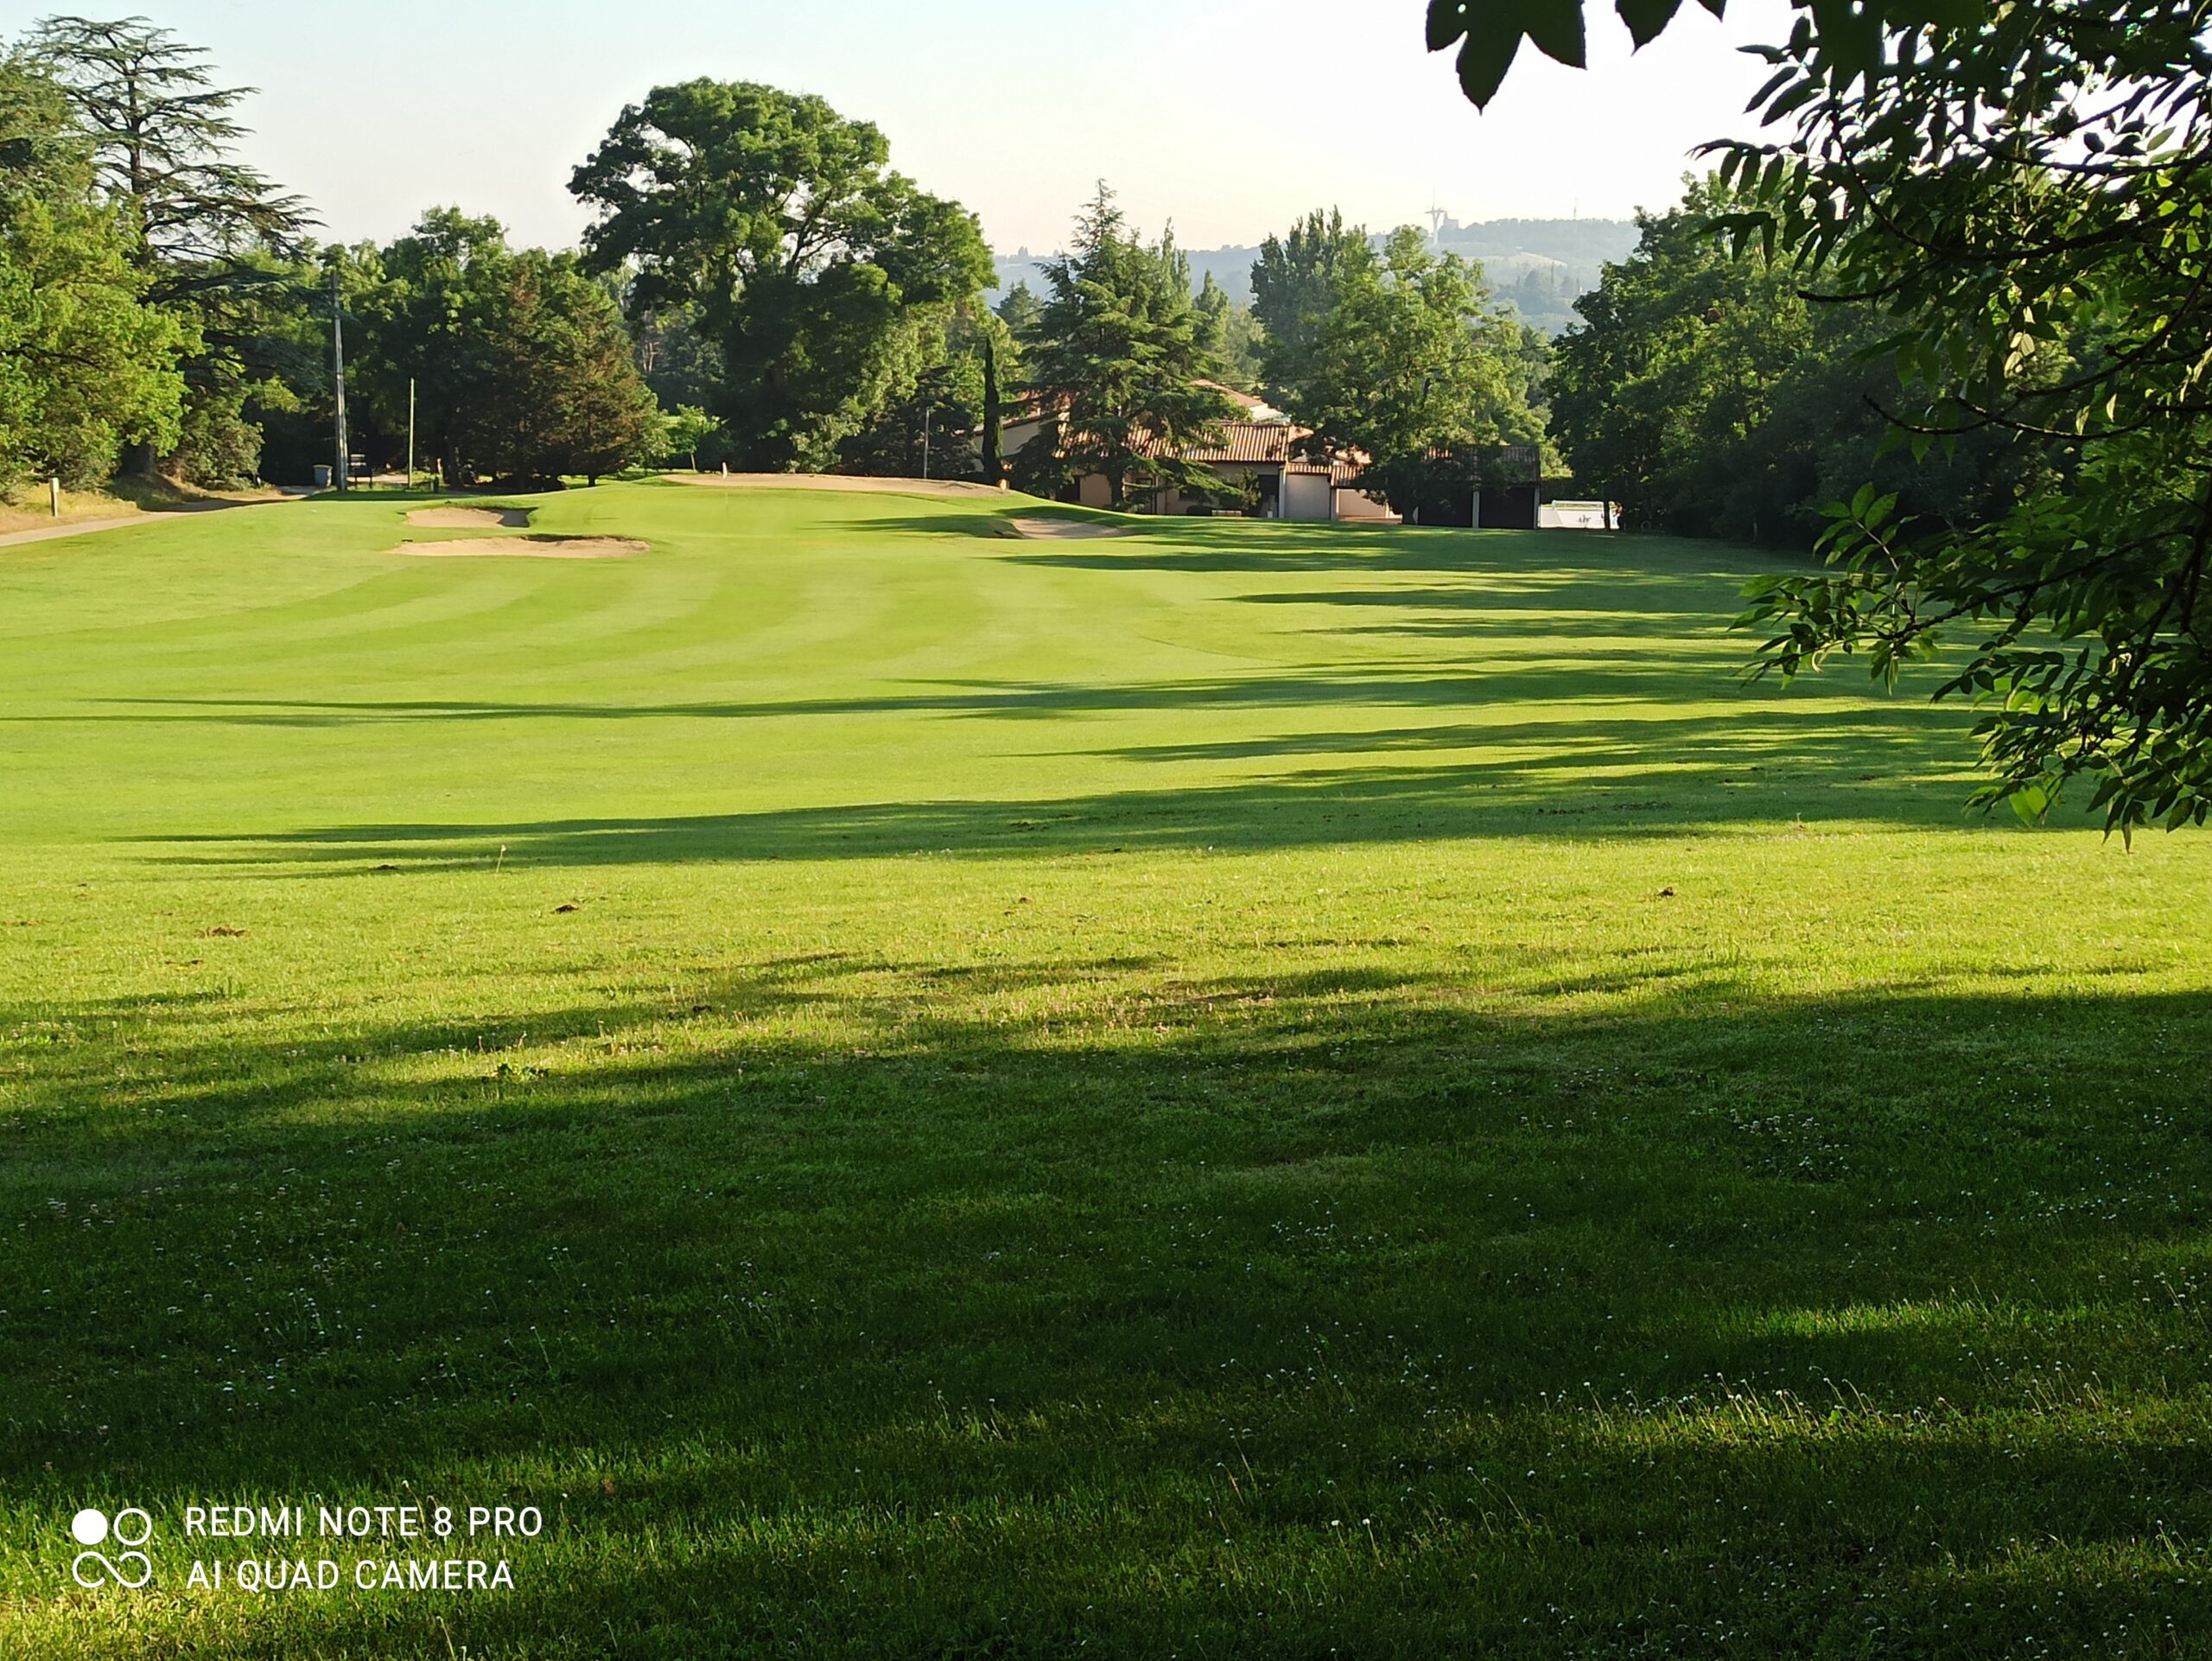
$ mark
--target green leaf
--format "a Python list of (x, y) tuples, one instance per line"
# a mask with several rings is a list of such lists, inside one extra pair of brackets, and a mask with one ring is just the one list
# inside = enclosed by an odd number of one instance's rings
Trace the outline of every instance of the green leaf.
[[(1678, 12), (1681, 0), (1617, 0), (1617, 12), (1630, 31), (1635, 46), (1640, 48), (1659, 35)], [(1787, 71), (1777, 81), (1788, 79)]]
[(1458, 73), (1465, 96), (1479, 109), (1484, 109), (1498, 90), (1518, 51), (1523, 34), (1517, 22), (1497, 22), (1495, 11), (1480, 17), (1471, 17), (1466, 39), (1457, 60)]
[(1918, 24), (1952, 29), (1969, 29), (1991, 20), (1997, 9), (1986, 0), (1895, 0), (1881, 12), (1882, 21), (1893, 29)]
[(1431, 0), (1427, 25), (1428, 50), (1434, 52), (1445, 50), (1468, 33), (1474, 7), (1471, 0)]
[(1812, 101), (1821, 90), (1816, 82), (1808, 80), (1800, 82), (1775, 101), (1765, 111), (1765, 118), (1770, 123), (1776, 122)]
[(1520, 0), (1521, 22), (1529, 39), (1553, 60), (1574, 67), (1586, 67), (1586, 40), (1581, 0)]
[(1781, 70), (1770, 78), (1751, 98), (1746, 106), (1746, 110), (1757, 110), (1797, 79), (1797, 72), (1794, 67)]
[(1881, 24), (1874, 10), (1861, 10), (1849, 0), (1808, 0), (1807, 8), (1811, 14), (1822, 54), (1847, 78), (1870, 73), (1880, 61)]

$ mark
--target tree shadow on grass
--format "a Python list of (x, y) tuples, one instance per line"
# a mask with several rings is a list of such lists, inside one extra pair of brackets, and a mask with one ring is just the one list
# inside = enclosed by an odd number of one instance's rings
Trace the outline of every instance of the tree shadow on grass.
[[(1417, 668), (1350, 665), (1287, 674), (1263, 671), (1230, 676), (1123, 682), (936, 679), (894, 683), (850, 695), (669, 702), (544, 700), (146, 697), (99, 699), (101, 715), (11, 716), (16, 722), (86, 720), (118, 723), (196, 723), (285, 727), (336, 727), (410, 722), (702, 720), (730, 722), (829, 716), (943, 716), (985, 718), (1053, 719), (1146, 710), (1204, 712), (1363, 705), (1481, 708), (1535, 703), (1551, 704), (1642, 699), (1663, 705), (1699, 695), (1771, 702), (1769, 695), (1740, 688), (1725, 649), (1700, 652), (1693, 646), (1659, 659), (1588, 665), (1546, 655)], [(1819, 699), (1797, 699), (1802, 707), (1819, 708)]]
[[(1465, 538), (1395, 538), (1386, 531), (1323, 525), (1280, 522), (1265, 525), (1195, 518), (1117, 514), (1066, 505), (1027, 502), (926, 514), (855, 513), (845, 521), (849, 529), (875, 535), (961, 536), (1025, 542), (1027, 551), (1001, 550), (1021, 563), (1088, 569), (1144, 569), (1158, 565), (1179, 570), (1274, 570), (1327, 569), (1313, 555), (1334, 556), (1355, 561), (1357, 569), (1455, 567), (1509, 554), (1501, 547), (1486, 548)], [(1017, 519), (1074, 522), (1115, 533), (1109, 543), (1088, 550), (1057, 548), (1023, 538)], [(1513, 550), (1525, 559), (1529, 549)]]
[(504, 847), (506, 863), (588, 866), (721, 861), (875, 858), (916, 855), (1103, 854), (1174, 849), (1255, 850), (1466, 837), (1549, 836), (1661, 837), (1870, 822), (1939, 826), (1961, 824), (1963, 746), (1948, 718), (1932, 714), (1908, 722), (1826, 722), (1814, 748), (1794, 716), (1753, 723), (1736, 718), (1612, 724), (1535, 722), (1502, 728), (1444, 727), (1286, 735), (1192, 745), (1138, 746), (1103, 754), (1160, 764), (1497, 748), (1491, 760), (1318, 767), (1244, 782), (1010, 800), (908, 801), (723, 814), (468, 823), (359, 824), (260, 835), (142, 838), (168, 863), (213, 868), (313, 867), (346, 875), (389, 865), (404, 870), (476, 864)]
[[(1634, 574), (1601, 586), (1574, 578), (1554, 584), (1518, 583), (1414, 589), (1389, 585), (1373, 589), (1278, 592), (1228, 596), (1228, 602), (1278, 607), (1344, 608), (1362, 622), (1334, 619), (1313, 633), (1354, 638), (1386, 637), (1439, 640), (1478, 638), (1511, 643), (1511, 651), (1560, 650), (1560, 643), (1574, 642), (1573, 651), (1592, 651), (1591, 669), (1601, 676), (1620, 662), (1621, 642), (1653, 641), (1661, 658), (1679, 664), (1683, 690), (1694, 687), (1697, 661), (1705, 658), (1738, 671), (1751, 657), (1753, 642), (1729, 630), (1741, 601), (1708, 579)], [(1582, 643), (1616, 643), (1596, 650)]]
[[(606, 999), (511, 1014), (520, 1047), (471, 1047), (465, 1025), (346, 1018), (215, 1037), (192, 1010), (148, 1000), (0, 1011), (0, 1034), (57, 1020), (99, 1034), (11, 1072), (0, 1258), (0, 1456), (16, 1505), (51, 1525), (111, 1489), (143, 1505), (413, 1493), (543, 1505), (557, 1521), (510, 1600), (268, 1601), (216, 1648), (176, 1627), (173, 1652), (584, 1655), (1155, 1653), (1189, 1643), (1243, 1653), (1859, 1653), (1980, 1654), (2033, 1641), (2152, 1655), (2200, 1613), (2212, 1469), (2196, 1375), (2212, 1276), (2195, 1084), (2212, 1059), (2212, 1009), (2201, 996), (1923, 995), (1763, 1001), (1711, 971), (1643, 1000), (1655, 964), (1622, 968), (1607, 1009), (1470, 1009), (1452, 980), (1314, 970), (1179, 983), (1135, 977), (1081, 1016), (1007, 1018), (988, 983), (933, 987), (910, 964), (798, 960), (729, 970), (696, 1007)], [(1112, 968), (1075, 958), (1006, 971), (1093, 983)]]
[(1027, 512), (985, 511), (957, 511), (917, 517), (884, 517), (855, 516), (843, 522), (845, 530), (874, 538), (887, 532), (930, 537), (1020, 541), (1023, 534), (1013, 521), (1018, 517), (1041, 516), (1041, 510)]
[[(1806, 563), (1718, 544), (1667, 538), (1623, 538), (1599, 543), (1536, 532), (1457, 531), (1413, 527), (1370, 528), (1345, 525), (1210, 523), (1203, 519), (1140, 520), (1131, 537), (1092, 550), (1038, 551), (1007, 555), (1024, 563), (1080, 570), (1236, 573), (1279, 576), (1319, 571), (1497, 575), (1502, 577), (1600, 584), (1695, 579), (1713, 588), (1747, 579), (1755, 571)], [(928, 530), (929, 521), (884, 527)]]

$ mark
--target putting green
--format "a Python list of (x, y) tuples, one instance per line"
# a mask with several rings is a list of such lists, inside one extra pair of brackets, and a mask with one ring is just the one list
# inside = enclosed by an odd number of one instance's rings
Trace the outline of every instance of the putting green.
[[(394, 550), (472, 535), (374, 497), (176, 520), (0, 553), (0, 1650), (19, 1656), (1388, 1655), (2183, 1653), (2212, 1623), (2202, 1081), (2212, 1049), (2202, 843), (1967, 820), (1968, 717), (1840, 672), (1794, 691), (1740, 686), (1730, 617), (1753, 557), (1665, 540), (1148, 521), (1109, 539), (1019, 535), (1031, 500), (646, 484), (532, 499), (529, 534), (645, 544), (626, 559), (416, 558)], [(149, 1588), (79, 1585), (85, 1508), (151, 1519)], [(204, 1532), (234, 1507), (300, 1512), (306, 1537)], [(459, 1541), (388, 1536), (377, 1506), (461, 1518)], [(282, 1565), (283, 1590), (238, 1589), (245, 1560)]]

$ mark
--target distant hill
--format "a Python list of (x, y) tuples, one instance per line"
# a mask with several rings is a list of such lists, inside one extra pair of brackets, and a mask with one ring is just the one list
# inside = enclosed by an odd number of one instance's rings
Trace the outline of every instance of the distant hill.
[[(1209, 272), (1237, 304), (1249, 304), (1252, 297), (1250, 270), (1261, 251), (1256, 247), (1229, 247), (1206, 251), (1184, 250), (1192, 263), (1194, 290), (1202, 286)], [(1009, 290), (1018, 283), (1026, 281), (1033, 290), (1042, 296), (1046, 289), (1043, 269), (1052, 255), (1033, 256), (1026, 249), (1015, 254), (995, 256), (1000, 290)]]
[(1497, 296), (1513, 304), (1530, 326), (1555, 335), (1574, 320), (1573, 300), (1598, 285), (1605, 264), (1624, 260), (1635, 248), (1640, 232), (1632, 221), (1504, 220), (1464, 226), (1446, 216), (1438, 239), (1443, 248), (1480, 261)]
[[(1624, 259), (1635, 248), (1638, 232), (1633, 222), (1595, 220), (1504, 220), (1462, 226), (1447, 216), (1442, 220), (1438, 239), (1442, 248), (1480, 261), (1498, 299), (1512, 303), (1531, 326), (1554, 334), (1573, 321), (1573, 300), (1597, 285), (1605, 263)], [(1211, 250), (1188, 250), (1194, 284), (1202, 286), (1208, 273), (1238, 303), (1250, 303), (1250, 271), (1259, 248), (1234, 246)], [(1001, 291), (1025, 281), (1040, 295), (1045, 290), (1043, 268), (1049, 256), (1033, 256), (1027, 249), (995, 259)]]
[(1447, 215), (1443, 219), (1440, 235), (1444, 246), (1475, 257), (1534, 253), (1573, 266), (1592, 267), (1623, 258), (1634, 248), (1638, 234), (1634, 222), (1606, 220), (1503, 220), (1462, 226)]

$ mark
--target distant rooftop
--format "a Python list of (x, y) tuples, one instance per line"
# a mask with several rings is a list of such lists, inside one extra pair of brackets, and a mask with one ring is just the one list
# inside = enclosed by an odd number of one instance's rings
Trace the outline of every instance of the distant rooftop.
[(1256, 423), (1275, 425), (1288, 425), (1289, 418), (1286, 414), (1256, 396), (1223, 384), (1209, 380), (1200, 380), (1193, 383), (1196, 386), (1214, 391), (1237, 407), (1247, 421)]

